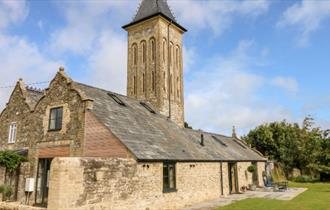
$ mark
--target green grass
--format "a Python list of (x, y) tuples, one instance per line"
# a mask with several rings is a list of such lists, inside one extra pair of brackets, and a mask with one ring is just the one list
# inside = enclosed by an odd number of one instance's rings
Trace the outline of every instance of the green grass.
[(216, 209), (217, 210), (330, 210), (330, 183), (290, 183), (289, 187), (301, 187), (308, 188), (308, 190), (293, 199), (289, 201), (285, 201), (269, 199), (256, 198), (239, 201), (227, 206)]

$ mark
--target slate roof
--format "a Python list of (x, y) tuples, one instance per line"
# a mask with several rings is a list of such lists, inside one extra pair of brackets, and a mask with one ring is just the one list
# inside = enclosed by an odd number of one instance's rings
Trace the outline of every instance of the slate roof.
[(179, 24), (177, 22), (166, 0), (142, 0), (137, 12), (132, 21), (132, 22), (122, 27), (125, 28), (148, 19), (157, 15), (160, 15), (167, 19), (176, 25), (184, 31), (188, 31), (186, 29)]
[(29, 87), (26, 88), (29, 98), (28, 97), (28, 102), (33, 108), (40, 99), (43, 95), (43, 92), (41, 90), (33, 89)]
[[(136, 157), (139, 161), (160, 161), (165, 160), (188, 161), (263, 161), (266, 159), (254, 151), (245, 144), (239, 140), (235, 140), (232, 138), (217, 134), (202, 132), (204, 136), (204, 146), (200, 145), (201, 139), (201, 131), (193, 130), (180, 127), (166, 117), (158, 113), (153, 114), (140, 104), (138, 100), (108, 91), (79, 83), (75, 83), (75, 87), (81, 91), (89, 98), (94, 100), (92, 111), (100, 121), (112, 131), (119, 139)], [(119, 98), (126, 106), (118, 104), (113, 98), (109, 96), (109, 93), (113, 94)]]

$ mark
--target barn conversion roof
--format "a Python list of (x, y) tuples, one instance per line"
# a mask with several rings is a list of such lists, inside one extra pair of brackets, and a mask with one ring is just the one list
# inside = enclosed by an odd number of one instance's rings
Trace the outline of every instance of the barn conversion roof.
[(264, 161), (267, 160), (242, 141), (238, 139), (217, 134), (210, 133), (198, 130), (194, 130), (180, 127), (165, 116), (154, 111), (151, 105), (132, 98), (94, 87), (79, 83), (75, 83), (75, 87), (84, 93), (86, 96), (94, 101), (92, 111), (99, 120), (112, 131), (115, 136), (141, 161), (160, 161), (165, 160), (188, 161)]

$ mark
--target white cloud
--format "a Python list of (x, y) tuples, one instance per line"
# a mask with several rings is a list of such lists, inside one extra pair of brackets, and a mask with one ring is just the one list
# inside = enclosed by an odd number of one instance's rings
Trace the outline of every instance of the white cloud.
[(297, 93), (299, 90), (299, 86), (297, 81), (293, 78), (287, 77), (283, 77), (279, 76), (275, 78), (270, 82), (274, 85), (292, 93)]
[[(50, 60), (43, 55), (38, 48), (38, 47), (22, 38), (13, 36), (9, 37), (10, 36), (0, 35), (0, 67), (1, 71), (0, 84), (10, 86), (15, 85), (16, 81), (20, 78), (24, 78), (24, 82), (30, 83), (44, 81), (48, 81), (56, 72), (60, 63), (55, 61)], [(0, 88), (0, 111), (4, 106), (13, 88)]]
[(301, 34), (300, 36), (299, 43), (300, 45), (304, 46), (308, 44), (309, 38), (311, 33), (319, 29), (323, 21), (330, 17), (330, 1), (314, 1), (304, 0), (294, 4), (285, 11), (282, 16), (280, 20), (278, 21), (277, 26), (281, 27), (290, 26), (297, 26)]
[(183, 68), (185, 73), (186, 73), (191, 70), (191, 67), (192, 69), (195, 62), (196, 56), (196, 52), (195, 48), (192, 47), (190, 48), (184, 46), (183, 49)]
[(265, 0), (261, 0), (251, 1), (247, 0), (243, 1), (217, 1), (213, 0), (209, 1), (201, 1), (181, 0), (179, 1), (171, 0), (169, 4), (171, 5), (175, 13), (178, 17), (179, 22), (182, 22), (183, 25), (188, 27), (192, 29), (197, 29), (199, 30), (207, 28), (211, 28), (213, 32), (217, 35), (221, 35), (227, 28), (229, 28), (233, 21), (237, 16), (250, 17), (255, 17), (265, 13), (269, 9), (270, 2)]
[[(78, 3), (76, 2), (69, 1), (59, 4), (59, 8), (63, 14), (66, 22), (66, 25), (52, 32), (49, 43), (49, 47), (53, 53), (58, 54), (67, 52), (82, 55), (87, 55), (95, 50), (95, 46), (104, 30), (110, 30), (119, 29), (120, 25), (119, 23), (122, 18), (129, 20), (134, 12), (133, 8), (136, 7), (135, 1), (130, 1), (126, 0), (120, 1), (91, 1), (83, 0)], [(116, 18), (111, 18), (113, 16)]]
[(29, 9), (28, 11), (28, 9), (27, 2), (23, 0), (19, 1), (12, 1), (6, 0), (8, 1), (0, 1), (0, 29), (2, 29), (13, 23), (17, 23), (22, 21), (27, 17)]
[(127, 66), (127, 48), (126, 39), (110, 31), (105, 31), (107, 32), (103, 32), (97, 44), (96, 48), (98, 49), (94, 54), (90, 56), (89, 61), (90, 77), (89, 81), (97, 86), (105, 88), (119, 93), (126, 94)]
[(228, 132), (233, 125), (236, 125), (241, 133), (245, 132), (252, 128), (258, 124), (275, 120), (290, 119), (291, 115), (290, 111), (283, 107), (279, 104), (269, 103), (265, 101), (258, 95), (258, 91), (264, 87), (269, 81), (269, 79), (254, 73), (250, 73), (250, 69), (255, 65), (255, 61), (260, 59), (259, 57), (255, 58), (249, 55), (251, 49), (254, 45), (254, 41), (241, 41), (235, 50), (227, 56), (219, 56), (210, 60), (209, 64), (193, 76), (193, 78), (186, 83), (186, 95), (185, 99), (186, 117), (186, 121), (196, 128), (202, 128), (217, 132)]

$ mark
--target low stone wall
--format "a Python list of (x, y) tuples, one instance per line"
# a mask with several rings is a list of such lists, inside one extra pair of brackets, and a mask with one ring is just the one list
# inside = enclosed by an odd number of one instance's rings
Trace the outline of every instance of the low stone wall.
[(17, 202), (0, 202), (0, 210), (46, 210), (45, 208), (35, 207), (24, 205), (22, 205)]
[(52, 163), (50, 179), (50, 186), (48, 208), (57, 210), (66, 209), (82, 210), (83, 209), (92, 209), (96, 210), (101, 209), (124, 210), (130, 209), (139, 210), (172, 210), (181, 208), (185, 206), (204, 201), (219, 198), (221, 193), (220, 184), (220, 163), (177, 163), (176, 168), (176, 178), (177, 192), (169, 193), (163, 193), (162, 178), (162, 163), (138, 163), (133, 159), (71, 158), (55, 158)]

